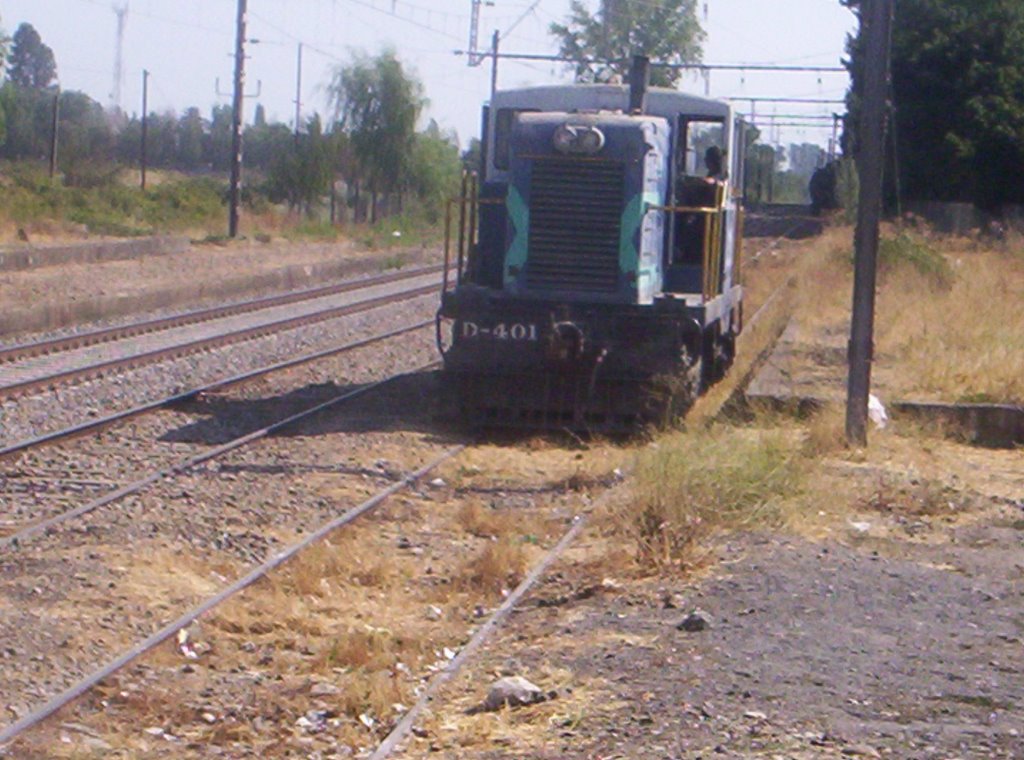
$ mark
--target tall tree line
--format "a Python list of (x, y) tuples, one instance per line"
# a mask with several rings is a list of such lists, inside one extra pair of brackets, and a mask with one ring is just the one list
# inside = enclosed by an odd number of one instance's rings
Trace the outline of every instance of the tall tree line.
[[(891, 116), (886, 177), (890, 204), (898, 192), (906, 199), (970, 202), (993, 212), (1008, 204), (1024, 204), (1024, 81), (1024, 4), (1017, 0), (896, 0), (892, 45)], [(845, 133), (846, 151), (857, 151), (856, 117), (859, 113), (864, 53), (860, 38), (852, 37), (848, 43), (848, 66), (854, 83), (848, 97), (848, 117)], [(860, 13), (861, 0), (842, 0), (843, 4)]]
[[(461, 166), (456, 137), (433, 124), (416, 131), (426, 101), (421, 83), (389, 49), (375, 56), (355, 53), (350, 64), (337, 67), (328, 88), (332, 118), (326, 121), (316, 113), (295, 130), (283, 123), (268, 122), (264, 108), (257, 105), (253, 123), (245, 127), (243, 157), (246, 168), (257, 171), (255, 189), (274, 202), (310, 212), (338, 187), (344, 193), (340, 201), (353, 207), (355, 218), (373, 220), (405, 209), (410, 195), (432, 216), (439, 216), (444, 197), (456, 190)], [(0, 92), (0, 158), (10, 161), (37, 160), (48, 156), (55, 99), (59, 103), (60, 167), (65, 183), (84, 184), (103, 167), (138, 165), (143, 125), (141, 117), (109, 112), (82, 92), (58, 90), (56, 56), (30, 24), (21, 24), (9, 41), (0, 31), (0, 61), (4, 62)], [(183, 111), (147, 114), (147, 164), (152, 167), (195, 173), (228, 171), (232, 156), (232, 112), (230, 106), (215, 105), (207, 115), (194, 106)]]

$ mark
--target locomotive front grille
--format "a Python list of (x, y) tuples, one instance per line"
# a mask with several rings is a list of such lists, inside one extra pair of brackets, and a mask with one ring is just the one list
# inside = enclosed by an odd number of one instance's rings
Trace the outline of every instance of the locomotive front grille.
[(535, 159), (531, 177), (529, 247), (525, 281), (528, 288), (608, 292), (616, 292), (619, 282), (619, 252), (624, 198), (625, 168), (622, 163), (564, 158)]

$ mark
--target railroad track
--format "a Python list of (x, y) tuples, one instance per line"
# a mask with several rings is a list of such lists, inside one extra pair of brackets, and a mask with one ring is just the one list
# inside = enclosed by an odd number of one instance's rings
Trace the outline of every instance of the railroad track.
[[(20, 715), (16, 721), (0, 732), (0, 747), (15, 739), (140, 658), (176, 636), (180, 645), (184, 646), (181, 632), (197, 618), (219, 607), (271, 572), (277, 570), (319, 541), (343, 527), (351, 527), (357, 518), (380, 507), (401, 491), (410, 489), (444, 464), (467, 451), (465, 444), (444, 447), (436, 441), (431, 445), (422, 444), (416, 451), (420, 464), (405, 467), (400, 475), (394, 468), (380, 474), (389, 484), (353, 507), (322, 521), (314, 528), (301, 530), (302, 537), (281, 551), (266, 551), (269, 556), (214, 593), (197, 599), (191, 598), (186, 610), (140, 641), (122, 649), (120, 653), (69, 686), (42, 706)], [(584, 522), (578, 509), (567, 520), (563, 514), (561, 524), (569, 523), (570, 529), (531, 574), (527, 581), (495, 614), (461, 652), (455, 652), (406, 719), (397, 722), (395, 732), (384, 740), (374, 757), (384, 758), (412, 727), (415, 716), (425, 703), (482, 642), (482, 637), (495, 628), (551, 562), (579, 534)], [(195, 474), (215, 456), (222, 456), (289, 426), (300, 425), (326, 410), (390, 386), (397, 380), (390, 378), (384, 382), (364, 388), (357, 394), (342, 394), (185, 462), (171, 471), (173, 475)], [(152, 666), (133, 669), (133, 678), (143, 678), (148, 672), (150, 679), (167, 679), (171, 672)], [(255, 471), (258, 463), (243, 461), (228, 472)], [(343, 473), (344, 466), (317, 461), (322, 471)], [(358, 444), (360, 452), (371, 446), (360, 433)], [(410, 518), (406, 507), (397, 518), (404, 525)], [(225, 509), (222, 519), (229, 525), (234, 509)], [(158, 506), (151, 506), (149, 511), (166, 509), (163, 502)], [(141, 488), (159, 483), (163, 478), (157, 478)], [(85, 530), (80, 541), (84, 544), (89, 533)], [(429, 522), (430, 534), (436, 534), (436, 528)], [(361, 469), (364, 478), (369, 467)], [(333, 443), (330, 450), (333, 454), (337, 447)], [(428, 576), (435, 571), (428, 568)]]
[(354, 291), (369, 287), (399, 282), (422, 275), (441, 274), (444, 268), (438, 265), (424, 267), (353, 280), (316, 288), (257, 298), (221, 306), (190, 311), (162, 318), (148, 320), (56, 338), (9, 346), (0, 346), (0, 363), (11, 362), (86, 346), (123, 339), (134, 336), (217, 319)]
[(0, 399), (9, 398), (233, 344), (361, 312), (430, 294), (440, 285), (440, 267), (427, 267), (408, 272), (392, 274), (180, 315), (0, 350)]
[[(104, 488), (110, 481), (84, 479), (75, 481), (84, 491), (105, 490), (103, 494), (76, 507), (23, 526), (0, 526), (0, 552), (23, 545), (26, 541), (70, 521), (116, 503), (143, 490), (159, 481), (184, 472), (269, 436), (295, 422), (375, 390), (394, 379), (386, 380), (364, 386), (312, 407), (306, 411), (285, 417), (194, 456), (172, 461), (125, 485), (111, 488)], [(120, 423), (143, 414), (185, 403), (204, 394), (223, 390), (267, 375), (354, 351), (433, 326), (433, 321), (423, 321), (386, 333), (249, 372), (113, 415), (17, 444), (0, 451), (0, 458), (26, 452), (45, 445), (72, 438)], [(29, 474), (20, 490), (31, 493), (34, 478)], [(18, 479), (7, 473), (7, 483), (17, 483)], [(62, 485), (69, 482), (66, 477), (54, 479)]]

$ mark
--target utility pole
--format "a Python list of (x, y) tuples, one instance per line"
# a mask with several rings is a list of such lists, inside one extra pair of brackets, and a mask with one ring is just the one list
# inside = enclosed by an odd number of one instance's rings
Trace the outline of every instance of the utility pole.
[(126, 22), (128, 11), (128, 3), (126, 1), (113, 7), (117, 20), (114, 74), (113, 88), (111, 94), (111, 105), (119, 112), (121, 108), (122, 88), (124, 77), (124, 42)]
[(490, 102), (493, 108), (495, 96), (497, 90), (499, 53), (500, 34), (498, 30), (494, 30), (492, 38), (492, 57), (491, 80), (491, 95)]
[(468, 61), (469, 66), (473, 67), (477, 66), (481, 63), (482, 59), (477, 50), (479, 38), (479, 29), (482, 0), (472, 0), (470, 29), (469, 38)]
[(60, 90), (58, 89), (53, 98), (51, 133), (51, 138), (49, 160), (49, 176), (51, 179), (55, 177), (57, 167), (58, 151), (59, 122), (60, 102)]
[(229, 235), (232, 239), (238, 236), (239, 226), (239, 210), (241, 193), (243, 136), (243, 116), (245, 73), (245, 52), (247, 9), (247, 0), (238, 0), (237, 10), (233, 110), (232, 137), (232, 158), (230, 188)]
[(855, 236), (855, 273), (851, 335), (849, 346), (849, 370), (846, 418), (846, 432), (849, 442), (861, 446), (867, 444), (867, 417), (873, 355), (873, 342), (877, 259), (881, 208), (888, 83), (893, 15), (893, 0), (868, 0), (861, 9), (861, 34), (865, 36), (865, 65), (861, 116), (858, 135), (859, 153), (857, 159), (860, 181), (858, 218)]
[(299, 42), (297, 52), (297, 67), (295, 108), (295, 138), (296, 144), (298, 144), (300, 131), (302, 100), (301, 102), (302, 86), (303, 52), (303, 43)]
[(147, 70), (143, 70), (143, 84), (142, 107), (141, 132), (140, 158), (141, 176), (140, 184), (141, 190), (145, 191), (146, 187), (147, 167), (148, 108), (148, 81), (150, 74)]
[(831, 162), (835, 160), (838, 154), (838, 137), (839, 125), (841, 118), (838, 113), (833, 113), (833, 129), (829, 149), (829, 161)]

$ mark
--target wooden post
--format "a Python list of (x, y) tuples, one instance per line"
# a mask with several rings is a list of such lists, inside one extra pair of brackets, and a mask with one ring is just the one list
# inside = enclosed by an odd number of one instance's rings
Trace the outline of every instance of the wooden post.
[(855, 236), (855, 275), (851, 332), (849, 347), (849, 370), (846, 418), (846, 431), (849, 442), (862, 446), (867, 444), (867, 422), (873, 354), (873, 339), (877, 259), (881, 210), (888, 81), (893, 13), (893, 0), (866, 0), (861, 11), (861, 27), (865, 40), (865, 67), (862, 110), (858, 136), (859, 152), (857, 158), (860, 182), (858, 218)]
[(148, 80), (150, 75), (148, 71), (144, 69), (143, 74), (143, 88), (142, 109), (141, 132), (140, 157), (140, 164), (141, 170), (140, 185), (143, 192), (146, 188), (147, 174), (147, 147), (148, 125)]

